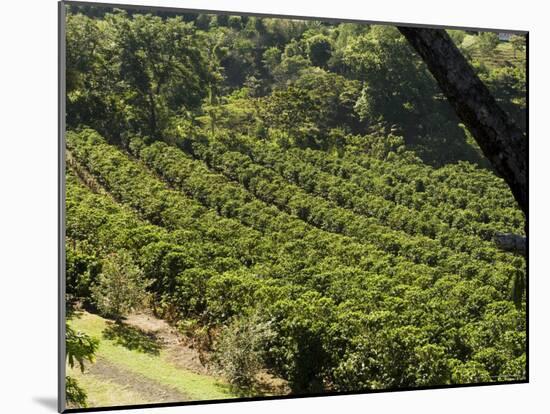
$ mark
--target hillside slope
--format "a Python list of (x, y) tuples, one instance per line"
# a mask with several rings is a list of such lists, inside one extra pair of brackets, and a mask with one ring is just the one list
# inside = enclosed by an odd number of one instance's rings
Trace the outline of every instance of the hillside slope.
[(224, 399), (235, 397), (221, 379), (209, 375), (199, 374), (188, 368), (184, 368), (175, 362), (176, 357), (180, 362), (184, 353), (192, 353), (192, 351), (181, 346), (176, 349), (163, 341), (158, 331), (144, 331), (134, 323), (126, 325), (120, 332), (113, 335), (115, 324), (97, 315), (81, 311), (70, 321), (70, 325), (76, 330), (101, 340), (95, 363), (88, 366), (82, 374), (78, 368), (68, 369), (68, 374), (76, 378), (87, 392), (90, 405), (94, 407), (104, 407), (116, 405), (187, 401), (199, 399)]

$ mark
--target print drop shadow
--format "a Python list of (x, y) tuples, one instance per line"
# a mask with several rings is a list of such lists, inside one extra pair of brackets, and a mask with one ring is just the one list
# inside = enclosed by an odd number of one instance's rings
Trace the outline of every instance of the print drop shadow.
[(53, 412), (57, 412), (57, 402), (58, 402), (56, 397), (33, 397), (33, 401), (50, 410)]

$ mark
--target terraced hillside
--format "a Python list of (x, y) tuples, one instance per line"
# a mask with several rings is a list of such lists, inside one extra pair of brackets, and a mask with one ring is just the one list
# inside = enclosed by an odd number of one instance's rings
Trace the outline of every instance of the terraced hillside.
[[(450, 383), (521, 379), (524, 374), (524, 305), (511, 301), (510, 286), (525, 271), (523, 258), (497, 250), (489, 240), (492, 231), (518, 231), (518, 226), (507, 213), (516, 209), (504, 185), (487, 170), (452, 171), (435, 179), (432, 169), (402, 162), (402, 168), (419, 168), (420, 174), (401, 176), (401, 188), (412, 187), (426, 204), (437, 206), (435, 195), (454, 191), (453, 174), (461, 174), (462, 194), (469, 204), (459, 207), (440, 195), (450, 217), (471, 217), (485, 224), (483, 233), (477, 234), (459, 221), (432, 217), (428, 224), (414, 218), (414, 208), (368, 191), (388, 179), (383, 174), (376, 184), (364, 165), (376, 164), (379, 171), (386, 162), (364, 156), (360, 165), (354, 157), (332, 160), (355, 172), (345, 178), (321, 170), (314, 153), (297, 151), (275, 158), (268, 148), (242, 146), (242, 152), (232, 151), (218, 141), (197, 143), (191, 154), (165, 144), (145, 145), (142, 140), (132, 140), (133, 156), (111, 145), (92, 130), (68, 134), (68, 149), (81, 171), (85, 171), (108, 193), (104, 195), (90, 193), (70, 175), (69, 185), (68, 236), (75, 245), (108, 250), (130, 245), (135, 259), (153, 281), (152, 290), (164, 313), (174, 321), (197, 320), (213, 328), (253, 313), (276, 333), (266, 346), (268, 369), (289, 381), (294, 392), (307, 391), (314, 381), (340, 391), (357, 389), (357, 381), (369, 388), (430, 385), (435, 381)], [(489, 213), (487, 194), (495, 194), (498, 204)], [(358, 375), (353, 361), (371, 361)], [(83, 229), (84, 217), (94, 218), (92, 227)], [(394, 366), (398, 351), (401, 364)], [(427, 182), (419, 189), (419, 178)], [(394, 161), (394, 175), (400, 175)]]

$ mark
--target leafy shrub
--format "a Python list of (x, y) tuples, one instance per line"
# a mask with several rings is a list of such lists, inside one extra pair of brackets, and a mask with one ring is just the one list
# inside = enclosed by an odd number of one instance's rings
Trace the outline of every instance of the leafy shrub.
[(110, 254), (103, 262), (102, 272), (98, 278), (98, 283), (92, 287), (92, 295), (100, 312), (107, 316), (120, 320), (122, 316), (135, 309), (142, 307), (147, 297), (147, 289), (151, 282), (145, 279), (142, 271), (139, 267), (135, 265), (130, 255), (127, 251), (122, 250), (121, 252)]
[(215, 362), (223, 374), (231, 384), (241, 389), (249, 389), (255, 384), (255, 377), (260, 371), (264, 365), (265, 344), (274, 335), (269, 322), (264, 322), (256, 315), (251, 316), (245, 316), (233, 319), (230, 324), (223, 328), (217, 343), (215, 353)]
[(85, 391), (80, 387), (75, 379), (69, 376), (66, 376), (65, 383), (66, 384), (65, 391), (66, 404), (67, 404), (69, 408), (75, 407), (76, 408), (87, 408), (87, 395)]
[[(80, 332), (76, 332), (68, 325), (66, 325), (66, 355), (68, 364), (72, 369), (77, 363), (82, 373), (84, 370), (84, 365), (85, 361), (92, 363), (95, 361), (95, 354), (99, 344), (98, 340)], [(81, 408), (87, 407), (87, 396), (84, 390), (80, 387), (75, 379), (66, 375), (66, 381), (65, 396), (67, 404), (71, 407), (73, 406)]]

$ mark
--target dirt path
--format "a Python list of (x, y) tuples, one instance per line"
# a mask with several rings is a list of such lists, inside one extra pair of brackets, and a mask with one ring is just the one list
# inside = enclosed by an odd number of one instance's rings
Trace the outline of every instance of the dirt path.
[[(154, 335), (159, 342), (163, 350), (166, 351), (169, 361), (179, 368), (191, 371), (199, 374), (215, 376), (215, 374), (200, 362), (199, 353), (197, 350), (189, 346), (187, 338), (181, 335), (171, 326), (166, 321), (159, 319), (152, 315), (140, 313), (131, 315), (126, 318), (125, 323), (146, 333)], [(284, 395), (290, 392), (287, 382), (262, 371), (256, 378), (258, 390), (261, 394), (276, 395)]]
[(167, 352), (168, 358), (176, 367), (191, 371), (200, 374), (204, 374), (213, 375), (200, 361), (199, 352), (188, 345), (187, 340), (165, 321), (157, 318), (152, 315), (139, 313), (130, 315), (126, 318), (125, 323), (147, 333), (153, 334), (159, 341), (163, 350)]
[(98, 358), (95, 364), (90, 365), (86, 372), (88, 374), (101, 379), (112, 381), (139, 394), (145, 400), (156, 403), (161, 402), (179, 402), (191, 399), (179, 391), (170, 387), (164, 386), (141, 375), (129, 371), (119, 366), (117, 366), (102, 358)]

